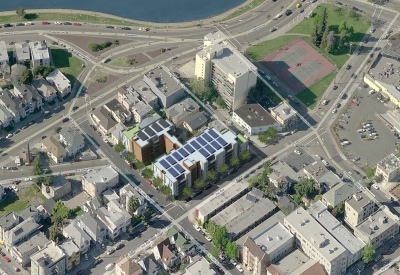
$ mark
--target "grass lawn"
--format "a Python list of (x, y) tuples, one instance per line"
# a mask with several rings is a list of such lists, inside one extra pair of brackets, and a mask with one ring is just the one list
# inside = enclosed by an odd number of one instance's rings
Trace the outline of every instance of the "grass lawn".
[(223, 21), (230, 19), (231, 19), (240, 15), (244, 13), (249, 11), (250, 10), (255, 8), (264, 2), (266, 0), (253, 0), (251, 3), (245, 6), (238, 9), (232, 13), (227, 16)]
[(0, 215), (4, 215), (14, 211), (15, 212), (19, 212), (26, 208), (30, 203), (34, 203), (38, 205), (42, 203), (47, 200), (36, 185), (32, 185), (27, 189), (23, 189), (27, 191), (20, 191), (15, 194), (13, 193), (9, 195), (3, 200), (0, 203)]
[[(14, 15), (0, 16), (0, 23), (20, 22), (37, 21), (77, 21), (82, 23), (86, 23), (86, 22), (90, 23), (105, 24), (115, 25), (138, 26), (142, 26), (139, 24), (125, 21), (112, 18), (104, 17), (100, 17), (89, 15), (74, 13), (45, 13), (47, 12), (39, 14), (31, 13), (26, 14), (24, 18), (20, 18), (17, 14)], [(49, 22), (53, 24), (55, 22)]]
[(268, 40), (252, 46), (247, 49), (247, 54), (255, 61), (259, 61), (266, 57), (275, 52), (282, 47), (298, 37), (299, 36), (291, 35), (282, 35), (277, 38), (272, 40)]
[(106, 82), (107, 78), (110, 75), (107, 72), (103, 71), (98, 71), (92, 79), (93, 84), (95, 82), (103, 83)]
[(307, 105), (310, 109), (314, 109), (318, 101), (324, 93), (333, 80), (335, 76), (335, 75), (334, 71), (313, 84), (309, 87), (303, 90), (299, 93), (297, 94), (297, 98)]
[(121, 57), (115, 60), (113, 60), (110, 62), (110, 66), (111, 65), (119, 67), (130, 67), (134, 65), (129, 65), (127, 62), (127, 60), (128, 58), (124, 56), (125, 57)]
[(78, 76), (83, 69), (84, 62), (70, 53), (62, 49), (51, 47), (52, 61), (53, 59), (54, 66), (58, 69), (69, 79), (71, 83), (71, 87), (73, 87), (76, 80)]

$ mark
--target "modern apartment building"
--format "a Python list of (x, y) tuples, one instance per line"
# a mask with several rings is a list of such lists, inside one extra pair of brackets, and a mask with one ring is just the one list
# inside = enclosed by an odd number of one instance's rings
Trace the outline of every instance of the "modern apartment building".
[(202, 78), (208, 83), (213, 85), (227, 105), (230, 110), (235, 110), (241, 106), (246, 102), (247, 95), (251, 88), (256, 85), (257, 77), (256, 73), (258, 69), (251, 62), (225, 40), (223, 40), (224, 35), (218, 36), (218, 34), (209, 34), (205, 36), (204, 48), (196, 54), (195, 76)]
[(65, 275), (66, 271), (66, 264), (65, 255), (63, 251), (53, 242), (49, 242), (41, 249), (37, 252), (31, 256), (31, 275), (48, 275), (50, 274)]
[(64, 74), (57, 69), (53, 71), (46, 77), (46, 79), (47, 81), (56, 88), (56, 89), (60, 94), (63, 97), (69, 93), (71, 92), (71, 84), (69, 80), (64, 76)]
[(287, 103), (283, 102), (281, 102), (281, 103), (274, 107), (270, 108), (269, 109), (272, 116), (273, 117), (280, 123), (283, 129), (285, 129), (291, 126), (296, 125), (298, 118), (297, 114), (294, 109), (291, 108)]
[(33, 68), (39, 65), (47, 66), (51, 66), (51, 61), (50, 50), (44, 40), (40, 41), (37, 41), (29, 42), (30, 49), (31, 55), (31, 59)]
[(344, 219), (345, 223), (349, 225), (350, 227), (355, 228), (359, 224), (366, 219), (376, 211), (376, 204), (363, 192), (359, 192), (354, 194), (349, 198), (345, 201), (345, 215)]
[(87, 172), (82, 176), (82, 184), (83, 190), (87, 192), (89, 196), (93, 198), (99, 196), (105, 190), (113, 187), (118, 184), (119, 178), (119, 174), (110, 166), (106, 166), (106, 167)]
[(391, 182), (396, 180), (400, 175), (400, 159), (397, 157), (392, 153), (377, 163), (376, 172), (375, 170), (375, 175), (380, 177), (386, 182)]
[(347, 261), (348, 251), (321, 225), (304, 209), (300, 207), (286, 217), (284, 219), (284, 225), (292, 234), (296, 236), (296, 245), (309, 257), (321, 263), (328, 275), (338, 275), (345, 274), (347, 266)]
[[(163, 184), (171, 188), (173, 196), (177, 196), (182, 192), (184, 188), (192, 186), (196, 179), (206, 180), (206, 175), (208, 171), (216, 171), (221, 164), (225, 163), (229, 164), (230, 159), (237, 156), (238, 152), (238, 143), (237, 138), (232, 132), (228, 131), (222, 134), (214, 129), (208, 129), (201, 134), (188, 140), (184, 146), (178, 141), (167, 146), (167, 141), (165, 151), (167, 154), (157, 159), (153, 166), (154, 176), (162, 178)], [(164, 134), (167, 140), (172, 139), (168, 133)]]

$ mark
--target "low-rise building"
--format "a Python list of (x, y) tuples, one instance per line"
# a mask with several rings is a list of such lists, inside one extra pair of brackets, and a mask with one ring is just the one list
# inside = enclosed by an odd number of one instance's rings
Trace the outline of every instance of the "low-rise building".
[(43, 149), (46, 153), (49, 158), (56, 163), (62, 163), (66, 157), (67, 156), (67, 152), (66, 150), (54, 136), (49, 136), (42, 140), (41, 149)]
[(398, 216), (394, 214), (385, 206), (381, 206), (378, 210), (354, 228), (354, 234), (366, 243), (371, 243), (375, 249), (379, 247), (393, 237), (398, 234), (399, 230), (399, 220)]
[(71, 93), (71, 84), (69, 80), (64, 75), (64, 74), (57, 69), (53, 71), (46, 77), (46, 79), (47, 81), (56, 88), (56, 89), (60, 94), (63, 97), (70, 93)]
[(190, 240), (186, 239), (180, 231), (174, 226), (169, 229), (167, 233), (167, 237), (169, 238), (170, 243), (175, 245), (177, 249), (180, 253), (182, 257), (189, 255), (190, 256), (194, 256), (195, 251), (195, 247), (194, 243)]
[(10, 68), (9, 57), (5, 41), (0, 41), (0, 75), (1, 73), (4, 77), (4, 74), (10, 74)]
[(51, 185), (47, 186), (43, 184), (42, 185), (42, 193), (45, 197), (49, 199), (51, 198), (55, 200), (56, 201), (60, 199), (71, 192), (71, 183), (68, 179), (63, 176), (55, 176)]
[[(152, 111), (158, 107), (158, 98), (153, 94), (149, 88), (145, 87), (139, 87), (139, 89), (143, 89), (146, 94), (151, 94), (155, 97), (155, 101), (151, 101), (152, 106), (145, 102), (140, 100), (142, 98), (135, 88), (131, 86), (126, 89), (120, 87), (118, 90), (118, 100), (124, 108), (131, 111), (135, 122), (140, 122), (149, 115)], [(144, 82), (143, 85), (147, 86)]]
[(127, 88), (127, 91), (134, 91), (138, 94), (141, 101), (147, 105), (148, 105), (154, 110), (159, 108), (159, 98), (153, 92), (149, 86), (142, 80), (140, 80)]
[(121, 256), (115, 263), (115, 275), (141, 275), (143, 274), (143, 270), (141, 268), (132, 258), (130, 259), (126, 256)]
[(359, 224), (366, 219), (376, 211), (376, 204), (363, 192), (359, 192), (354, 194), (349, 198), (345, 201), (345, 215), (344, 220), (346, 224), (353, 228)]
[(132, 118), (131, 111), (130, 113), (129, 109), (124, 108), (122, 104), (116, 99), (113, 99), (104, 105), (104, 108), (108, 111), (109, 111), (112, 117), (116, 122), (121, 123), (129, 122)]
[(297, 114), (287, 103), (283, 102), (282, 102), (276, 106), (269, 109), (271, 113), (272, 117), (274, 117), (281, 125), (283, 129), (285, 129), (291, 126), (293, 126), (297, 124), (298, 118)]
[(92, 171), (86, 172), (82, 177), (82, 184), (83, 190), (87, 192), (87, 194), (93, 198), (98, 196), (107, 189), (111, 188), (118, 184), (119, 180), (119, 175), (111, 166), (107, 166), (100, 169), (96, 169)]
[(333, 208), (337, 206), (340, 203), (344, 201), (358, 190), (358, 188), (351, 182), (340, 182), (337, 184), (331, 189), (327, 192), (323, 194), (322, 199), (323, 203)]
[(87, 201), (83, 206), (83, 208), (84, 212), (88, 212), (92, 214), (95, 214), (98, 209), (102, 206), (102, 202), (100, 198), (101, 197), (95, 197), (90, 200)]
[(102, 106), (98, 108), (97, 108), (92, 112), (92, 116), (93, 120), (96, 125), (104, 134), (108, 134), (115, 130), (117, 123), (112, 117), (110, 112), (103, 106)]
[(31, 275), (45, 275), (50, 274), (65, 275), (66, 271), (66, 263), (65, 256), (62, 250), (53, 242), (49, 242), (42, 248), (37, 252), (31, 256)]
[(69, 157), (74, 156), (82, 150), (85, 146), (85, 141), (82, 135), (79, 133), (74, 129), (70, 127), (64, 127), (60, 132), (60, 142), (65, 148), (67, 152), (67, 156)]
[(195, 114), (200, 111), (199, 110), (200, 107), (190, 96), (182, 101), (173, 105), (165, 110), (166, 115), (169, 120), (170, 120), (178, 127), (182, 126), (185, 119)]
[(392, 182), (399, 178), (400, 172), (400, 161), (398, 157), (397, 157), (392, 153), (377, 163), (376, 172), (375, 170), (375, 175), (380, 177), (386, 182)]
[(131, 223), (131, 216), (126, 209), (122, 207), (117, 201), (113, 200), (107, 204), (107, 208), (103, 207), (99, 208), (96, 213), (98, 218), (105, 224), (108, 237), (112, 240), (119, 236), (122, 232), (126, 232), (127, 228)]
[(7, 108), (0, 104), (0, 127), (4, 128), (8, 126), (12, 123), (13, 119), (13, 115), (11, 113)]
[(7, 251), (11, 251), (14, 245), (15, 245), (28, 239), (32, 234), (37, 232), (39, 228), (39, 226), (35, 220), (33, 219), (35, 218), (30, 217), (4, 233), (4, 244), (7, 250)]
[(266, 131), (270, 128), (274, 128), (278, 131), (281, 131), (282, 127), (280, 123), (267, 111), (259, 104), (244, 104), (234, 111), (233, 114), (232, 119), (242, 127), (244, 128), (248, 135), (256, 135)]
[(104, 224), (97, 219), (94, 218), (91, 213), (86, 213), (82, 215), (81, 215), (77, 222), (77, 225), (83, 230), (91, 237), (93, 241), (99, 243), (103, 243), (104, 240), (106, 235), (106, 230)]
[(22, 222), (22, 218), (16, 213), (14, 212), (10, 212), (12, 213), (9, 213), (0, 217), (0, 244), (4, 244), (5, 236), (5, 235), (7, 231), (12, 229), (13, 228), (21, 222)]
[(120, 202), (121, 206), (123, 207), (128, 211), (129, 211), (128, 207), (129, 201), (132, 197), (136, 197), (138, 200), (138, 205), (137, 210), (133, 213), (132, 214), (136, 215), (140, 215), (143, 213), (147, 206), (147, 204), (144, 198), (139, 192), (135, 190), (132, 185), (128, 184), (123, 187), (119, 190)]
[(26, 65), (30, 63), (30, 50), (29, 43), (25, 42), (18, 42), (14, 44), (15, 46), (14, 56), (16, 63)]
[(65, 239), (63, 242), (58, 245), (60, 247), (63, 252), (65, 256), (65, 265), (67, 273), (69, 271), (76, 266), (80, 265), (80, 251), (76, 244), (70, 239)]
[(76, 222), (71, 222), (69, 225), (63, 228), (63, 235), (73, 241), (79, 249), (81, 254), (85, 253), (89, 250), (90, 246), (90, 236), (84, 231), (80, 228)]
[(34, 68), (39, 65), (46, 66), (50, 66), (51, 64), (51, 59), (50, 50), (44, 40), (40, 41), (35, 41), (29, 42), (31, 56), (32, 66)]
[(42, 233), (41, 232), (37, 232), (37, 233), (30, 237), (24, 241), (19, 243), (12, 247), (11, 253), (12, 257), (16, 260), (17, 263), (24, 267), (30, 264), (31, 260), (30, 259), (31, 256), (45, 246), (45, 244), (49, 242), (49, 241), (46, 236)]
[(185, 127), (189, 132), (193, 133), (197, 130), (198, 130), (204, 125), (208, 122), (207, 117), (202, 113), (204, 112), (197, 112), (196, 114), (189, 116), (191, 117), (186, 118), (184, 122), (183, 123), (183, 127)]
[(123, 137), (122, 136), (123, 131), (125, 131), (127, 129), (124, 124), (120, 123), (119, 123), (117, 124), (116, 124), (115, 128), (116, 129), (111, 132), (111, 138), (114, 143), (117, 144), (121, 142), (122, 142)]
[(201, 257), (201, 258), (197, 260), (192, 262), (186, 266), (186, 269), (182, 275), (200, 275), (198, 274), (205, 275), (216, 275), (216, 271), (212, 268), (211, 262), (210, 264), (204, 257)]
[(32, 80), (32, 86), (36, 88), (38, 90), (42, 97), (44, 101), (49, 102), (50, 102), (56, 99), (57, 95), (57, 92), (54, 87), (49, 84), (45, 79), (41, 78), (37, 78)]
[(165, 239), (153, 247), (153, 252), (155, 259), (160, 261), (165, 269), (167, 270), (171, 269), (175, 267), (179, 267), (181, 260), (173, 251), (169, 239)]
[(147, 255), (139, 256), (138, 263), (144, 272), (144, 275), (162, 275), (164, 271), (163, 269), (155, 258), (153, 254), (149, 254), (151, 255)]
[(35, 109), (40, 109), (43, 105), (43, 100), (37, 89), (31, 85), (23, 84), (17, 82), (13, 84), (14, 86), (14, 93), (17, 97), (21, 98), (21, 101), (24, 106), (25, 111), (27, 116), (35, 111)]
[(53, 210), (55, 203), (54, 199), (50, 198), (51, 199), (47, 199), (42, 205), (38, 206), (38, 210), (42, 219), (44, 219), (51, 216), (53, 214)]

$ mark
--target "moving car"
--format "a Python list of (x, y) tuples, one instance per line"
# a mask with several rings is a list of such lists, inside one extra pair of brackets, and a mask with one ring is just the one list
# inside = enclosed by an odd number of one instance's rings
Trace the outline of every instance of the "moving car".
[(286, 10), (285, 13), (286, 16), (288, 16), (292, 14), (292, 11), (290, 10)]
[(326, 166), (330, 165), (329, 164), (326, 160), (322, 160), (322, 163)]
[(346, 70), (350, 70), (351, 69), (351, 65), (347, 65), (346, 68)]
[(273, 27), (275, 28), (270, 29), (270, 32), (275, 32), (277, 29), (277, 27)]
[(63, 118), (62, 121), (64, 123), (69, 121), (69, 118)]
[(114, 26), (106, 25), (108, 26), (104, 26), (107, 28), (114, 29)]

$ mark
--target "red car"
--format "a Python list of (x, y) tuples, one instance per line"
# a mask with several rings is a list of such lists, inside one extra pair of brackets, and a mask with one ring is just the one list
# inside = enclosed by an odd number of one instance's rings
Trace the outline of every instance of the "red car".
[(269, 159), (272, 161), (276, 159), (276, 156), (273, 156)]
[(145, 179), (146, 182), (150, 185), (152, 185), (152, 181), (148, 179)]
[(20, 180), (17, 180), (13, 181), (13, 184), (17, 185), (22, 181)]
[(359, 102), (355, 101), (352, 101), (351, 104), (355, 106), (359, 106)]
[(70, 120), (68, 119), (70, 118), (63, 118), (62, 121), (64, 123)]
[(42, 25), (49, 25), (51, 23), (44, 21), (42, 21)]
[(63, 177), (67, 177), (67, 174), (62, 174)]
[(11, 261), (7, 256), (3, 256), (3, 257), (7, 262), (11, 262)]
[(103, 136), (102, 135), (98, 130), (97, 133), (99, 136)]
[(81, 26), (81, 24), (79, 23), (73, 23), (74, 26)]
[(218, 270), (220, 274), (224, 275), (224, 272), (222, 268), (220, 267), (218, 267)]

